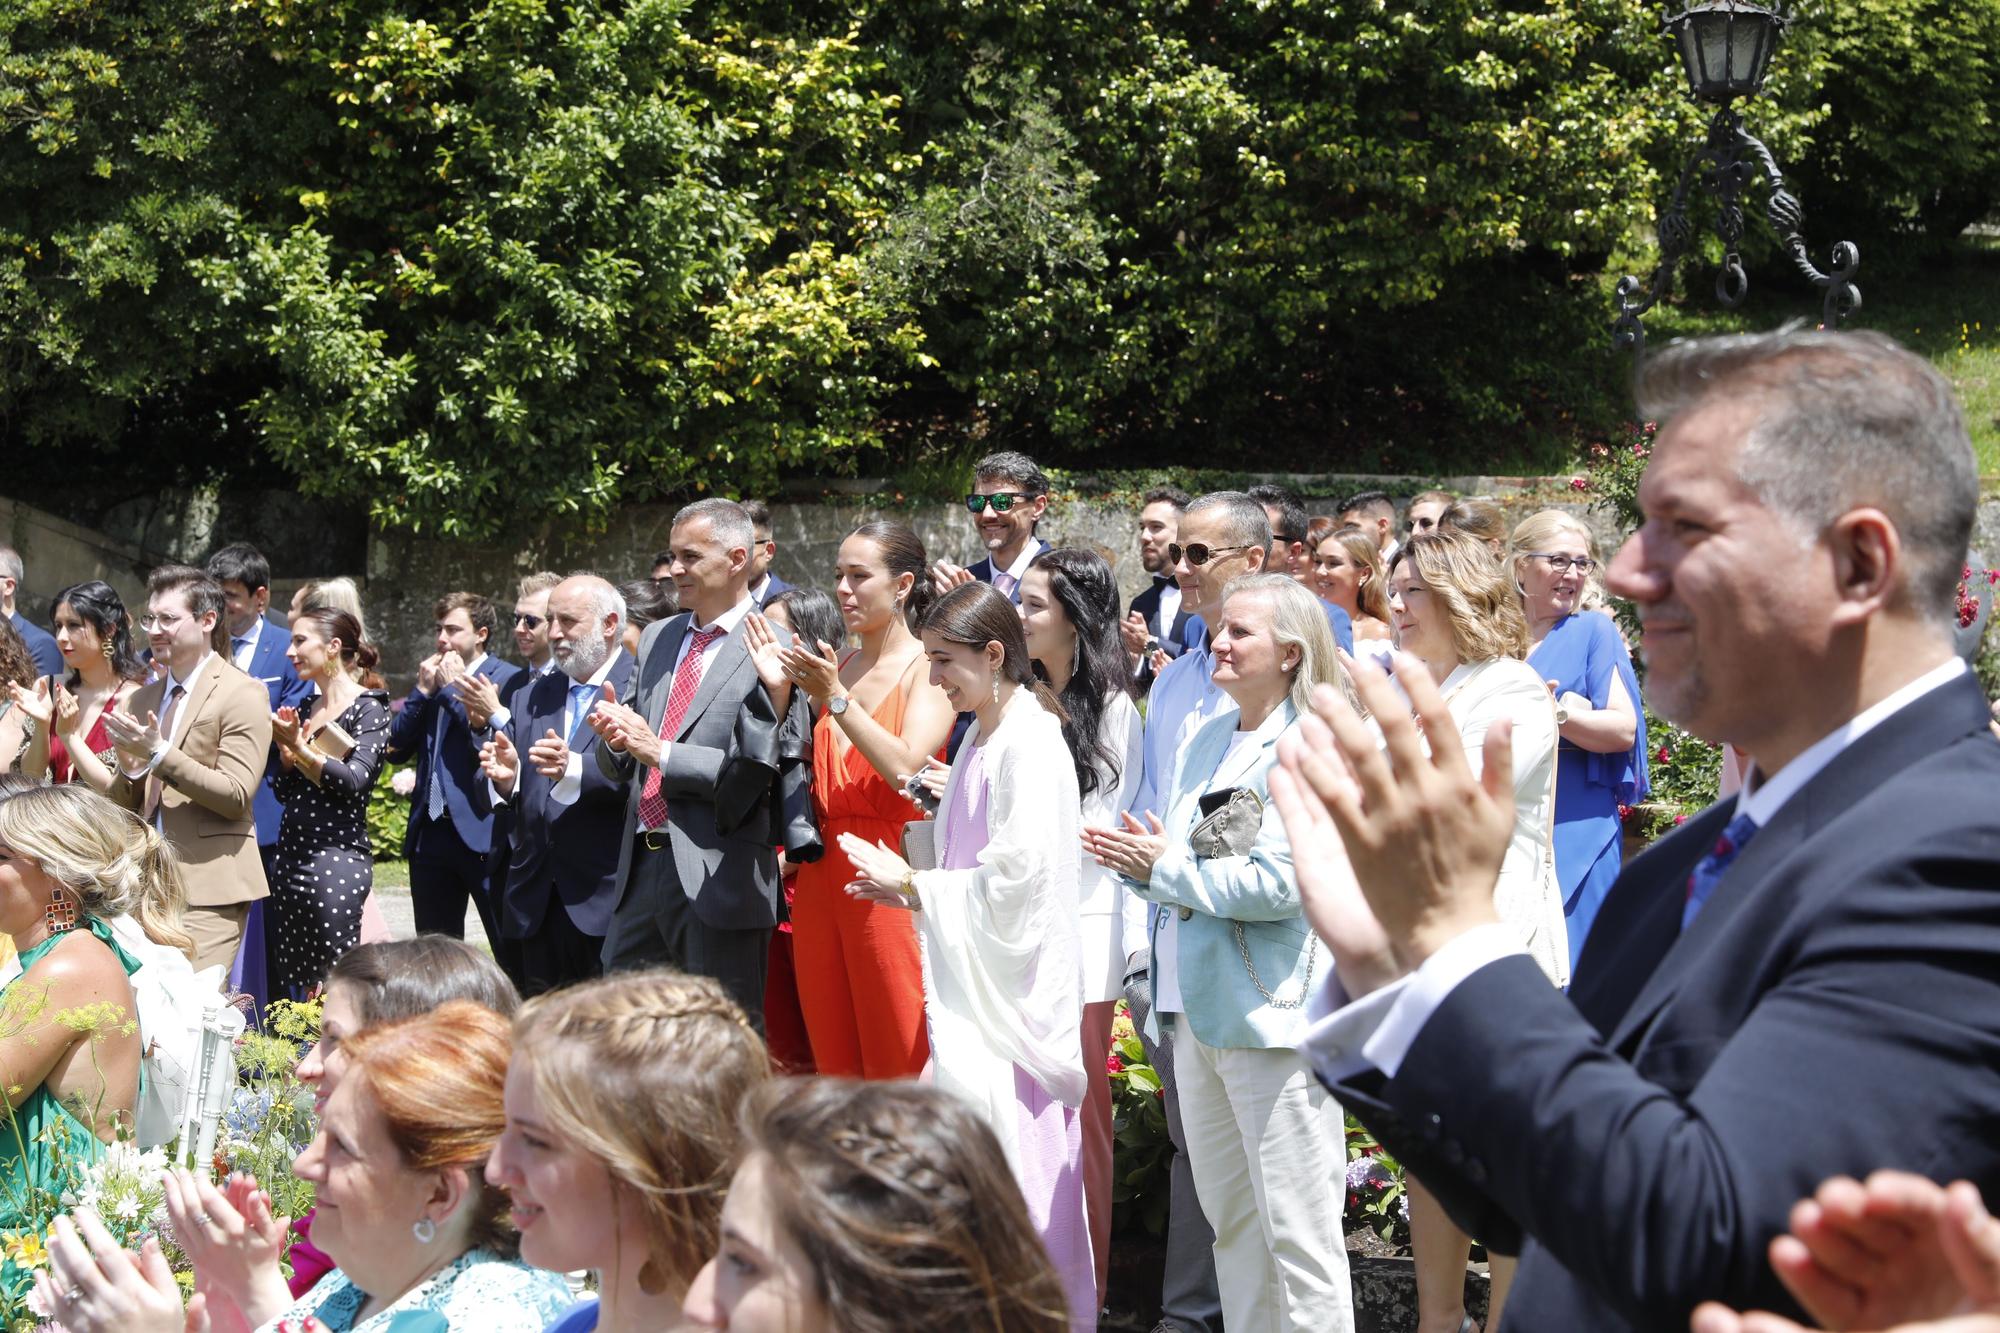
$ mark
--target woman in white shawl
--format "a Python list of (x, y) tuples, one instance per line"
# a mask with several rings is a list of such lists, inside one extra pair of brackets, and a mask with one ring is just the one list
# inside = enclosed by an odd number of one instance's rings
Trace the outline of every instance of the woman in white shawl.
[(843, 834), (842, 844), (857, 872), (849, 893), (918, 910), (934, 1081), (975, 1105), (995, 1128), (1029, 1205), (1030, 1214), (1066, 1285), (1073, 1329), (1094, 1329), (1097, 1306), (1093, 1262), (1082, 1193), (1080, 1106), (1087, 1088), (1079, 1032), (1082, 1013), (1077, 928), (1079, 790), (1056, 699), (1034, 676), (1019, 615), (1009, 601), (982, 582), (956, 586), (933, 604), (919, 628), (934, 683), (954, 707), (975, 717), (946, 780), (935, 834), (938, 868), (918, 871), (889, 849)]

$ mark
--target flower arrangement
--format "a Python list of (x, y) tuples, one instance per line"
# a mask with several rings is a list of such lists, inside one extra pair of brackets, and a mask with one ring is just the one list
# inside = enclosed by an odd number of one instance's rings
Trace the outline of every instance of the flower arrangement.
[(1145, 1050), (1125, 1003), (1120, 1000), (1114, 1017), (1111, 1047), (1106, 1057), (1112, 1096), (1114, 1136), (1113, 1195), (1113, 1231), (1163, 1236), (1166, 1228), (1170, 1162), (1173, 1149), (1167, 1132), (1163, 1090), (1158, 1074), (1147, 1061)]
[(1402, 1167), (1351, 1114), (1346, 1117), (1346, 1221), (1350, 1233), (1358, 1222), (1398, 1255), (1410, 1252), (1409, 1202)]

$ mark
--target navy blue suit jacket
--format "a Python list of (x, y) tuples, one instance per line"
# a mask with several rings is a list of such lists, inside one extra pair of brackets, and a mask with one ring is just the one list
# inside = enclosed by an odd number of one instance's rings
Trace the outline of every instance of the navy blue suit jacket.
[[(490, 834), (487, 884), (493, 901), (499, 902), (507, 880), (511, 831), (511, 808), (503, 804), (494, 810)], [(512, 682), (501, 695), (501, 705), (508, 710), (511, 719), (525, 705), (527, 690), (540, 678), (530, 669), (524, 666), (516, 674)], [(494, 730), (490, 724), (485, 730), (475, 734), (480, 745), (491, 738)], [(562, 675), (559, 669), (551, 667), (551, 674)]]
[(768, 582), (761, 597), (756, 600), (760, 610), (768, 606), (771, 601), (794, 586), (783, 580), (773, 572), (768, 574)]
[(67, 671), (62, 654), (53, 636), (16, 611), (10, 618), (10, 623), (22, 639), (36, 667), (38, 676), (54, 675), (61, 676)]
[(1455, 989), (1424, 1026), (1393, 1080), (1370, 1072), (1333, 1090), (1473, 1236), (1523, 1257), (1502, 1330), (1683, 1331), (1700, 1299), (1799, 1313), (1767, 1263), (1766, 1244), (1787, 1227), (1788, 1209), (1830, 1175), (1896, 1167), (1942, 1180), (1964, 1177), (2000, 1198), (2000, 806), (2000, 750), (1980, 688), (1969, 674), (1911, 703), (1857, 740), (1786, 802), (1743, 849), (1687, 930), (1679, 928), (1689, 875), (1735, 812), (1733, 800), (1710, 808), (1633, 862), (1615, 883), (1589, 936), (1567, 998), (1524, 955), (1488, 964)]
[[(480, 742), (471, 729), (455, 686), (447, 686), (427, 698), (414, 686), (392, 723), (388, 755), (390, 763), (415, 759), (415, 785), (404, 845), (405, 857), (413, 855), (428, 819), (428, 798), (432, 769), (437, 766), (442, 775), (447, 817), (438, 823), (449, 825), (466, 848), (483, 857), (490, 850), (492, 814), (486, 780), (477, 760)], [(488, 653), (475, 673), (491, 680), (504, 698), (521, 669)], [(441, 748), (436, 742), (437, 715), (441, 709), (446, 716)]]
[[(996, 570), (992, 557), (989, 555), (967, 567), (969, 573), (979, 581), (992, 584)], [(1035, 552), (1036, 556), (1052, 548), (1051, 544), (1035, 537)], [(1020, 594), (1018, 586), (1009, 597), (1015, 605), (1019, 606)]]
[[(525, 762), (527, 748), (551, 730), (564, 735), (564, 713), (572, 681), (558, 669), (538, 679), (516, 696), (508, 731), (524, 762), (513, 796), (506, 807), (510, 856), (501, 906), (502, 931), (508, 938), (527, 939), (540, 930), (552, 901), (559, 901), (578, 930), (587, 936), (604, 937), (619, 896), (618, 868), (625, 829), (627, 786), (603, 772), (595, 753), (601, 739), (586, 726), (569, 735), (573, 751), (582, 759), (580, 796), (567, 807), (549, 799), (554, 783)], [(635, 666), (633, 656), (620, 647), (606, 679), (624, 698)]]
[[(300, 679), (286, 654), (290, 641), (290, 629), (271, 618), (265, 618), (246, 673), (267, 688), (273, 713), (281, 706), (299, 706), (313, 693), (313, 687)], [(276, 785), (282, 769), (274, 746), (270, 753), (263, 779), (254, 795), (253, 812), (260, 846), (268, 847), (277, 843), (283, 807), (276, 793)]]

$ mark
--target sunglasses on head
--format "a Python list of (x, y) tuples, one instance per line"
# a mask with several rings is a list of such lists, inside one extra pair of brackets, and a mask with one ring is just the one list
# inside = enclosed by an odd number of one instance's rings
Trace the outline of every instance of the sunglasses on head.
[(1201, 567), (1220, 555), (1243, 551), (1251, 548), (1243, 545), (1219, 547), (1210, 547), (1202, 543), (1192, 543), (1184, 547), (1174, 542), (1167, 549), (1170, 561), (1178, 565), (1184, 558), (1191, 567)]
[(989, 494), (969, 493), (964, 500), (968, 509), (975, 516), (979, 515), (985, 507), (990, 506), (995, 513), (1006, 513), (1018, 502), (1023, 502), (1031, 499), (1023, 493), (1002, 493)]
[(515, 624), (524, 626), (531, 631), (538, 629), (546, 622), (544, 617), (517, 612), (513, 619)]

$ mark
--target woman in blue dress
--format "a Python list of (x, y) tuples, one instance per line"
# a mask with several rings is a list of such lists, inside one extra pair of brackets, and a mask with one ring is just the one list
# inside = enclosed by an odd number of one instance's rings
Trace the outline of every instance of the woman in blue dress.
[(1558, 700), (1560, 721), (1553, 842), (1559, 883), (1563, 892), (1572, 975), (1592, 923), (1621, 866), (1621, 805), (1637, 804), (1647, 791), (1645, 722), (1631, 656), (1609, 614), (1584, 607), (1599, 563), (1591, 530), (1572, 514), (1552, 509), (1533, 514), (1514, 529), (1509, 550), (1533, 644), (1529, 659)]

